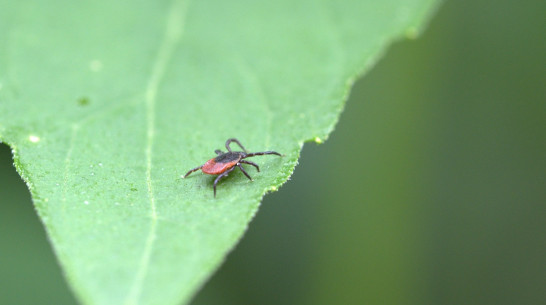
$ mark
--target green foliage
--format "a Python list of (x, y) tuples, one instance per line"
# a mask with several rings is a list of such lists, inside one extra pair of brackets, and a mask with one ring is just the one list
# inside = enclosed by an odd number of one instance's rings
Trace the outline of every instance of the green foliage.
[[(288, 179), (296, 164), (303, 143), (309, 140), (322, 141), (332, 131), (353, 80), (375, 61), (389, 41), (402, 35), (413, 36), (435, 3), (431, 0), (360, 1), (218, 1), (214, 3), (178, 1), (90, 1), (80, 2), (55, 0), (46, 2), (20, 1), (0, 2), (0, 37), (4, 42), (0, 49), (0, 139), (12, 147), (17, 168), (31, 190), (33, 200), (69, 282), (81, 302), (87, 304), (176, 304), (187, 301), (218, 266), (245, 231), (265, 192), (275, 190)], [(268, 156), (255, 158), (262, 170), (259, 174), (250, 167), (253, 183), (237, 172), (218, 185), (218, 198), (212, 197), (212, 177), (197, 173), (186, 179), (180, 179), (186, 171), (207, 161), (228, 137), (238, 137), (250, 151), (276, 150), (285, 154), (284, 158)]]

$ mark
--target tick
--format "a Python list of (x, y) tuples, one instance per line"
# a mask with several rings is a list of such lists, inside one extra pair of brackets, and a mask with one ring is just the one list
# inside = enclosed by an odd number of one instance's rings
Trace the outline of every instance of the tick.
[[(243, 167), (241, 164), (246, 164), (254, 166), (258, 172), (260, 171), (259, 166), (251, 161), (243, 160), (250, 157), (262, 155), (275, 155), (282, 156), (279, 152), (271, 151), (248, 153), (247, 151), (241, 143), (236, 138), (231, 138), (226, 141), (225, 146), (228, 152), (224, 152), (219, 149), (215, 150), (217, 157), (210, 159), (206, 163), (187, 172), (184, 176), (184, 179), (192, 173), (200, 169), (201, 169), (203, 173), (211, 175), (218, 175), (213, 184), (214, 196), (216, 198), (216, 188), (217, 184), (221, 178), (225, 177), (237, 167), (238, 167), (249, 180), (253, 181), (253, 180)], [(232, 151), (230, 144), (234, 142), (241, 147), (243, 151)]]

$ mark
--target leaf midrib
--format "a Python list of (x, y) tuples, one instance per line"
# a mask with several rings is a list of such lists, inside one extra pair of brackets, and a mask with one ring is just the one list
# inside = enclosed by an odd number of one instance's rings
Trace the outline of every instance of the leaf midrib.
[(137, 304), (142, 290), (144, 280), (147, 274), (152, 252), (156, 238), (157, 226), (157, 212), (152, 180), (152, 156), (155, 133), (155, 112), (158, 89), (167, 69), (167, 65), (180, 42), (185, 26), (186, 17), (189, 0), (174, 0), (168, 12), (165, 29), (164, 37), (153, 65), (151, 74), (146, 87), (145, 95), (145, 99), (147, 127), (147, 137), (145, 153), (146, 155), (146, 181), (148, 197), (150, 202), (151, 219), (149, 232), (147, 236), (144, 248), (132, 286), (130, 288), (126, 298), (123, 304)]

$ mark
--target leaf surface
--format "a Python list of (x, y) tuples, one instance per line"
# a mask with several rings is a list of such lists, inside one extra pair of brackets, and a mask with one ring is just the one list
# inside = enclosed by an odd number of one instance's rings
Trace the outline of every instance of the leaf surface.
[[(83, 304), (177, 304), (188, 301), (239, 240), (256, 211), (265, 192), (275, 190), (288, 179), (296, 164), (303, 142), (311, 140), (322, 142), (333, 129), (353, 80), (376, 60), (388, 43), (403, 35), (414, 36), (436, 3), (432, 0), (346, 1), (130, 1), (12, 1), (0, 0), (0, 110), (0, 139), (12, 147), (17, 169), (28, 185), (34, 201), (69, 283)], [(219, 184), (217, 199), (212, 194), (213, 177), (197, 172), (185, 179), (180, 176), (214, 156), (214, 149), (224, 149), (223, 144), (229, 137), (236, 137), (251, 151), (277, 150), (286, 156), (259, 156), (251, 159), (260, 165), (260, 172), (247, 165), (253, 183), (237, 170)]]

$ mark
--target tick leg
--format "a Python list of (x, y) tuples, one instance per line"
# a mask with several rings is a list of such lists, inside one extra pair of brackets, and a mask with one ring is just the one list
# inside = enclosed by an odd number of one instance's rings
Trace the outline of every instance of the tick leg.
[(236, 168), (234, 167), (232, 167), (221, 174), (215, 179), (213, 187), (214, 193), (214, 197), (216, 197), (216, 186), (219, 181), (221, 178), (226, 176), (232, 171)]
[(215, 153), (218, 155), (220, 155), (224, 153), (220, 150), (218, 149), (214, 151), (216, 152)]
[(250, 176), (244, 169), (240, 163), (237, 164), (237, 165), (240, 169), (245, 175), (249, 180), (253, 181), (253, 180)]
[(240, 163), (248, 164), (253, 166), (258, 170), (256, 171), (260, 172), (259, 166), (256, 164), (250, 161), (245, 160), (241, 160)]
[(254, 157), (252, 156), (267, 155), (277, 155), (283, 157), (281, 156), (284, 156), (279, 153), (274, 151), (266, 151), (264, 152), (258, 152), (246, 154), (243, 158)]
[(198, 167), (197, 167), (193, 169), (192, 169), (185, 174), (183, 178), (185, 178), (191, 174), (191, 173), (196, 171), (202, 168), (204, 166), (202, 165)]
[(231, 142), (235, 142), (237, 144), (242, 148), (245, 153), (247, 152), (243, 145), (235, 138), (231, 138), (226, 141), (226, 147), (229, 152), (232, 152), (231, 148), (229, 146)]

